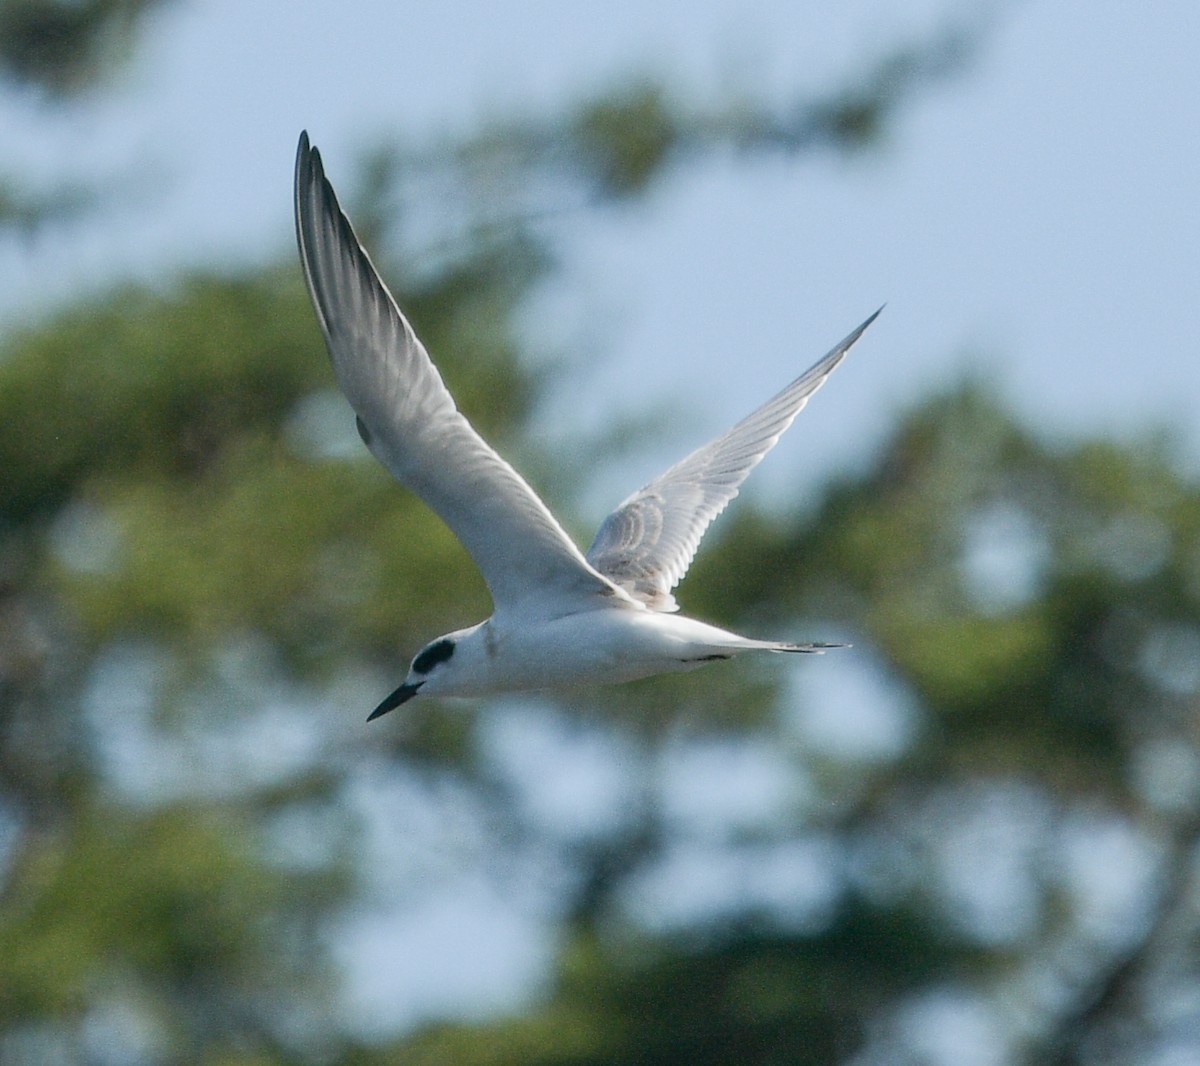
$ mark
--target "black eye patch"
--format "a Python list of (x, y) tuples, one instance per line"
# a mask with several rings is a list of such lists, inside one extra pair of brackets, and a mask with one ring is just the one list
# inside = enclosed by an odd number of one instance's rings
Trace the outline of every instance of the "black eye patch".
[(446, 639), (435, 642), (420, 652), (413, 661), (412, 666), (413, 671), (420, 674), (427, 674), (438, 664), (451, 658), (455, 650), (455, 645), (453, 641)]

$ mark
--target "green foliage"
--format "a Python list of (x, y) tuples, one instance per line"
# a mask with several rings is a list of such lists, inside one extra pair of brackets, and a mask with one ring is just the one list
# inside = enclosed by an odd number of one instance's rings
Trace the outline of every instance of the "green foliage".
[(618, 97), (598, 100), (582, 109), (576, 118), (570, 134), (577, 145), (574, 154), (587, 170), (595, 174), (603, 194), (614, 197), (628, 196), (641, 192), (652, 177), (660, 172), (667, 157), (680, 135), (676, 120), (660, 86), (645, 84), (633, 87)]
[(771, 928), (734, 928), (695, 946), (638, 944), (634, 951), (604, 951), (593, 942), (574, 944), (555, 997), (545, 1009), (488, 1027), (488, 1039), (472, 1038), (470, 1028), (447, 1026), (433, 1028), (403, 1046), (404, 1061), (418, 1063), (454, 1062), (460, 1066), (556, 1066), (567, 1063), (584, 1066), (629, 1062), (650, 1064), (747, 1062), (825, 1064), (850, 1055), (859, 1043), (870, 1017), (858, 1013), (863, 1003), (943, 976), (948, 965), (963, 966), (970, 953), (947, 949), (918, 915), (861, 910), (846, 914), (821, 935), (806, 937)]
[[(279, 422), (304, 391), (324, 382), (318, 350), (302, 316), (304, 303), (294, 282), (287, 289), (272, 280), (243, 282), (201, 278), (164, 299), (148, 291), (128, 290), (67, 313), (51, 327), (11, 342), (0, 366), (0, 385), (4, 414), (0, 440), (0, 461), (9, 472), (0, 497), (0, 512), (11, 525), (19, 525), (57, 508), (81, 485), (107, 475), (149, 480), (166, 477), (185, 479), (202, 473), (220, 451)], [(274, 324), (264, 337), (256, 326), (264, 315)]]
[(134, 31), (147, 12), (160, 4), (163, 0), (6, 0), (0, 7), (0, 72), (20, 84), (31, 85), (57, 95), (72, 94), (93, 85), (125, 57), (132, 47)]
[(289, 877), (256, 859), (229, 813), (177, 807), (140, 815), (99, 804), (60, 832), (45, 834), (30, 844), (7, 882), (14, 901), (0, 915), (0, 1026), (77, 1015), (95, 996), (122, 989), (135, 990), (141, 1009), (160, 1019), (206, 1004), (190, 1025), (213, 1024), (221, 1007), (252, 1015), (255, 1003), (290, 995), (318, 981), (311, 947), (294, 959), (299, 942), (286, 952), (271, 925), (281, 911), (307, 908), (323, 890), (313, 879)]

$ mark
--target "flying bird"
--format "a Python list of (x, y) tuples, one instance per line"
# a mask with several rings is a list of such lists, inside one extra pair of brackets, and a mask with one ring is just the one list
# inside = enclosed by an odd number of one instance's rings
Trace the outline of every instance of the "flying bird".
[(628, 497), (603, 521), (588, 552), (582, 554), (528, 483), (483, 440), (456, 406), (439, 373), (360, 244), (324, 172), (320, 154), (301, 133), (294, 176), (296, 227), (302, 268), (338, 383), (355, 413), (358, 432), (368, 449), (393, 475), (437, 513), (474, 558), (489, 589), (495, 611), (488, 620), (434, 639), (415, 655), (405, 679), (369, 716), (370, 721), (417, 696), (470, 696), (626, 681), (700, 666), (751, 651), (813, 653), (842, 645), (751, 639), (680, 614), (672, 592), (688, 570), (704, 532), (877, 315), (878, 310), (818, 362), (753, 413)]

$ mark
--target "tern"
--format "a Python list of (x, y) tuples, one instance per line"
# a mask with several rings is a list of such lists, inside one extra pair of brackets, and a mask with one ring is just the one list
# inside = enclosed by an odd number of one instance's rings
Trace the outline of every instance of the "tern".
[(668, 672), (684, 671), (751, 651), (815, 653), (843, 645), (751, 639), (680, 614), (672, 592), (687, 571), (705, 531), (878, 314), (878, 310), (818, 362), (754, 412), (628, 497), (602, 523), (589, 550), (583, 554), (528, 483), (481, 438), (457, 407), (436, 368), (361, 245), (305, 132), (300, 136), (295, 171), (295, 212), (299, 253), (308, 288), (340, 388), (355, 412), (357, 430), (367, 448), (395, 477), (437, 513), (473, 557), (488, 587), (495, 610), (484, 622), (437, 637), (415, 655), (404, 681), (371, 712), (368, 722), (419, 696), (467, 697), (628, 681)]

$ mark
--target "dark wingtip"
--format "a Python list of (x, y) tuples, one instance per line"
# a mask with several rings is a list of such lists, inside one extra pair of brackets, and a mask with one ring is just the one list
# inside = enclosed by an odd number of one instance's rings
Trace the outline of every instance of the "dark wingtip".
[(302, 130), (300, 134), (297, 148), (296, 161), (296, 171), (298, 176), (301, 173), (304, 167), (315, 153), (315, 149), (311, 147), (309, 136), (307, 130)]
[(307, 130), (302, 130), (298, 142), (296, 162), (296, 171), (298, 179), (302, 173), (312, 173), (318, 180), (324, 175), (320, 151), (311, 144)]
[(873, 313), (846, 338), (839, 347), (846, 349), (852, 346), (873, 323), (878, 317), (886, 306), (886, 303), (882, 305)]
[[(821, 381), (831, 372), (877, 318), (887, 304), (882, 305), (838, 344), (828, 352), (826, 356), (815, 365), (807, 374), (818, 373)], [(817, 388), (820, 382), (812, 387)]]

